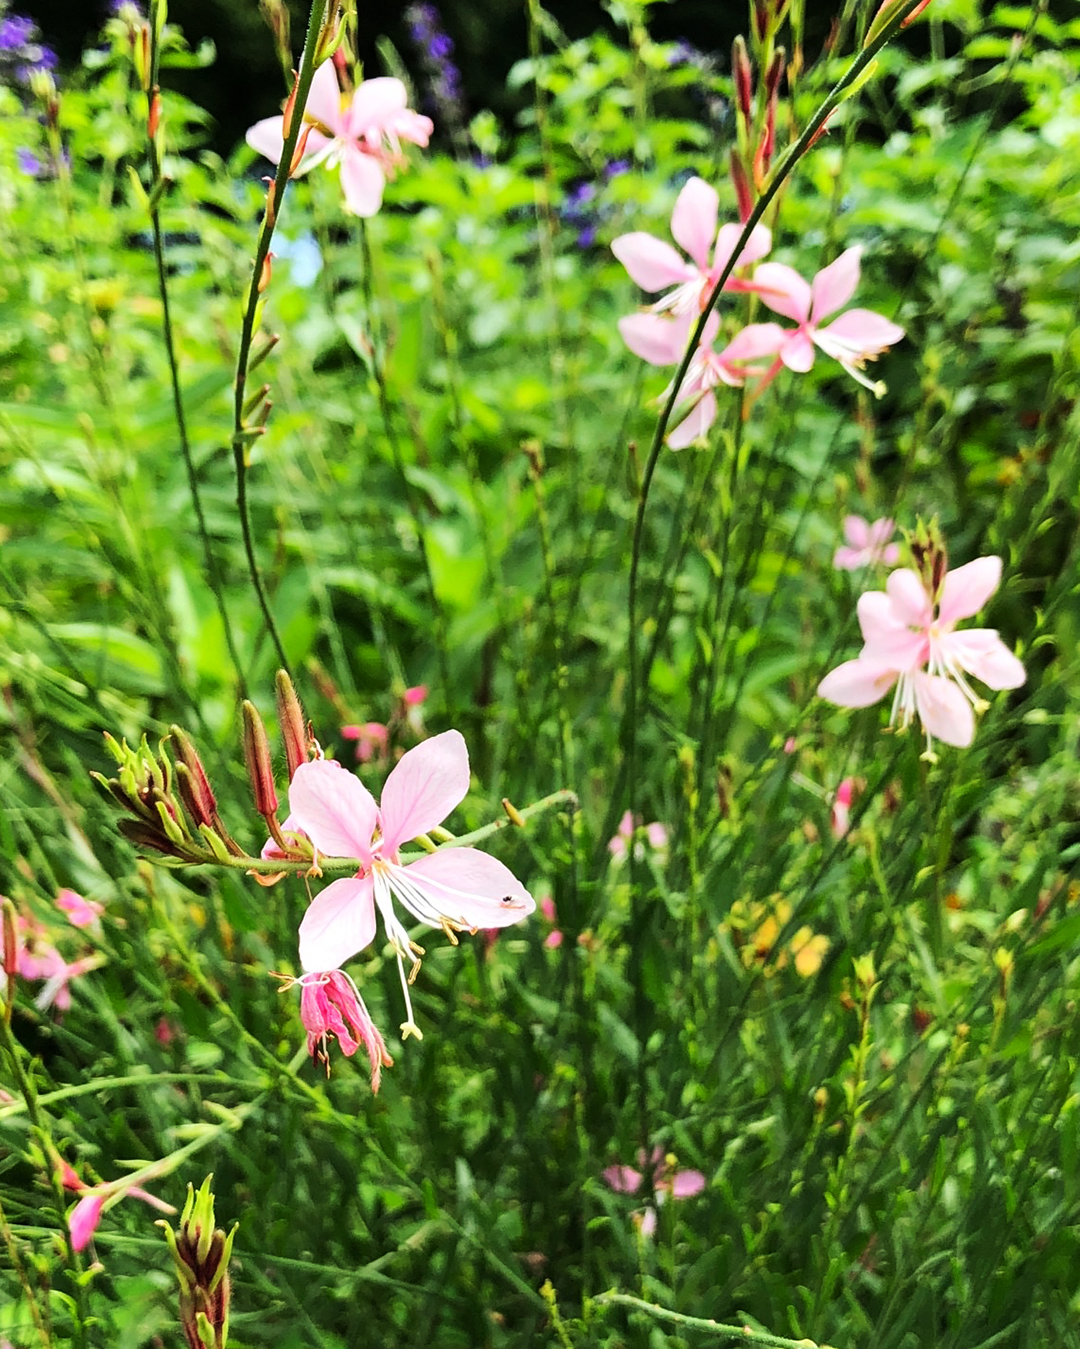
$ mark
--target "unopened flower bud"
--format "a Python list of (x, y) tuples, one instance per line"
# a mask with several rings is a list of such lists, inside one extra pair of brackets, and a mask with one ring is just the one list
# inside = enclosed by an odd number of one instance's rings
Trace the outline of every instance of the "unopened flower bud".
[(736, 105), (740, 116), (744, 122), (749, 122), (752, 112), (753, 71), (745, 41), (739, 34), (734, 41), (732, 51), (732, 69), (734, 78), (736, 95)]
[(214, 1224), (214, 1197), (210, 1189), (212, 1176), (207, 1176), (196, 1195), (189, 1183), (187, 1198), (176, 1234), (165, 1220), (160, 1221), (173, 1257), (180, 1285), (180, 1318), (189, 1349), (226, 1349), (228, 1333), (230, 1286), (228, 1267), (237, 1225), (227, 1234)]
[(160, 124), (161, 106), (161, 99), (159, 90), (155, 88), (151, 96), (148, 114), (148, 136), (151, 141), (156, 141)]
[(730, 174), (736, 195), (740, 222), (745, 223), (749, 218), (753, 209), (753, 190), (747, 173), (738, 150), (733, 148), (730, 155), (729, 166)]
[(759, 45), (764, 44), (769, 34), (770, 22), (770, 12), (771, 8), (769, 0), (753, 0), (752, 7), (752, 14), (755, 38)]
[(3, 897), (2, 902), (3, 958), (3, 971), (9, 985), (15, 974), (18, 956), (15, 915), (14, 905), (10, 899)]
[(204, 824), (213, 825), (217, 812), (217, 803), (205, 771), (195, 747), (186, 733), (176, 724), (169, 729), (176, 748), (178, 762), (176, 766), (177, 788), (183, 803), (196, 826)]
[(132, 54), (137, 78), (141, 89), (145, 92), (149, 90), (150, 80), (151, 59), (150, 55), (151, 45), (149, 24), (144, 21), (136, 31), (134, 37)]
[(267, 252), (262, 262), (257, 289), (260, 294), (264, 293), (270, 284), (272, 273), (272, 260), (275, 255), (271, 252)]
[(308, 759), (308, 745), (305, 722), (301, 705), (288, 673), (279, 669), (275, 678), (275, 686), (278, 715), (286, 756), (290, 783), (297, 768)]
[(786, 54), (785, 49), (781, 47), (775, 53), (766, 72), (764, 84), (766, 98), (771, 102), (775, 102), (780, 80), (783, 74), (786, 64)]
[(248, 774), (253, 788), (256, 810), (265, 818), (276, 816), (278, 804), (268, 741), (264, 724), (254, 704), (245, 699), (242, 708), (244, 722), (243, 745)]

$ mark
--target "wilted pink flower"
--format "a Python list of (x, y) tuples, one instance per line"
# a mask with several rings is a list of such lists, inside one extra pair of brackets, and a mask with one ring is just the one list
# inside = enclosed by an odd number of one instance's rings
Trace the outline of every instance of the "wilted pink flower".
[(1026, 680), (1023, 664), (1002, 643), (995, 629), (955, 630), (956, 623), (980, 610), (1000, 584), (1001, 559), (984, 556), (945, 574), (938, 596), (931, 597), (915, 570), (895, 570), (888, 578), (885, 592), (867, 592), (858, 600), (858, 617), (865, 643), (859, 657), (838, 667), (824, 678), (818, 688), (819, 695), (840, 706), (855, 708), (872, 705), (896, 685), (890, 724), (898, 721), (903, 730), (917, 714), (927, 735), (927, 755), (933, 757), (932, 738), (963, 748), (974, 740), (975, 713), (989, 706), (971, 687), (965, 675), (972, 675), (994, 689), (1019, 688)]
[(892, 566), (899, 560), (900, 550), (899, 545), (889, 542), (896, 530), (893, 519), (883, 518), (871, 523), (856, 515), (847, 515), (843, 522), (843, 532), (849, 546), (841, 546), (835, 552), (833, 563), (835, 569), (854, 570), (879, 563)]
[[(717, 230), (719, 203), (717, 191), (696, 176), (685, 183), (676, 200), (671, 221), (671, 234), (692, 260), (688, 263), (671, 245), (645, 232), (634, 232), (617, 237), (610, 247), (640, 289), (654, 293), (671, 286), (676, 288), (653, 306), (654, 311), (697, 317), (704, 308), (742, 233), (742, 225), (727, 224)], [(764, 258), (771, 246), (771, 231), (758, 224), (739, 256), (737, 268)], [(753, 284), (731, 275), (725, 283), (724, 291), (741, 291), (755, 288)]]
[(362, 1044), (368, 1054), (371, 1070), (371, 1086), (374, 1093), (379, 1089), (382, 1067), (393, 1066), (380, 1032), (376, 1028), (353, 980), (342, 970), (308, 974), (295, 981), (301, 986), (301, 1019), (306, 1029), (309, 1053), (325, 1061), (329, 1073), (328, 1038), (335, 1037), (346, 1057), (351, 1057)]
[(462, 735), (453, 729), (426, 741), (404, 754), (387, 778), (380, 807), (360, 781), (339, 764), (322, 758), (299, 765), (289, 788), (290, 815), (283, 828), (304, 831), (320, 854), (332, 857), (356, 857), (361, 865), (355, 877), (335, 881), (314, 898), (300, 926), (300, 962), (307, 974), (336, 969), (374, 939), (378, 909), (387, 938), (397, 955), (408, 1015), (402, 1034), (420, 1033), (414, 1022), (402, 961), (412, 960), (414, 975), (422, 954), (393, 910), (394, 895), (413, 917), (454, 937), (456, 931), (505, 926), (520, 921), (536, 908), (532, 896), (502, 863), (470, 847), (445, 847), (401, 861), (400, 845), (436, 827), (463, 799), (469, 787), (468, 755)]
[(61, 1160), (61, 1179), (64, 1187), (82, 1192), (82, 1196), (68, 1217), (68, 1222), (73, 1247), (77, 1252), (85, 1249), (97, 1228), (106, 1202), (113, 1203), (127, 1197), (137, 1198), (161, 1212), (172, 1214), (176, 1208), (136, 1185), (125, 1185), (123, 1181), (87, 1187), (68, 1164)]
[[(662, 1148), (656, 1146), (648, 1160), (653, 1172), (653, 1188), (659, 1205), (668, 1196), (678, 1200), (694, 1196), (702, 1192), (706, 1185), (706, 1176), (695, 1170), (674, 1170), (674, 1158), (665, 1155)], [(605, 1169), (602, 1174), (607, 1184), (618, 1193), (636, 1194), (645, 1179), (642, 1172), (626, 1165), (616, 1165)], [(652, 1236), (656, 1226), (656, 1212), (649, 1208), (640, 1216), (639, 1229), (646, 1238)], [(646, 1166), (645, 1152), (639, 1152), (638, 1161), (642, 1168)]]
[[(402, 140), (426, 147), (433, 128), (432, 120), (407, 108), (407, 92), (400, 79), (377, 78), (361, 82), (350, 97), (342, 94), (333, 63), (327, 60), (315, 70), (303, 117), (311, 126), (302, 160), (294, 173), (301, 175), (322, 162), (331, 167), (339, 166), (346, 210), (360, 217), (371, 217), (379, 211), (386, 179), (400, 161)], [(247, 131), (247, 144), (277, 164), (284, 144), (281, 115), (262, 120)]]
[(765, 304), (774, 311), (797, 322), (798, 328), (789, 331), (772, 324), (776, 361), (762, 381), (759, 391), (771, 381), (783, 366), (800, 373), (811, 370), (815, 359), (815, 346), (838, 361), (853, 378), (876, 394), (882, 392), (881, 386), (872, 383), (861, 372), (865, 362), (904, 337), (904, 330), (879, 314), (863, 309), (851, 309), (823, 327), (823, 321), (847, 303), (859, 283), (861, 248), (857, 246), (846, 250), (808, 283), (792, 268), (780, 263), (764, 263), (755, 270), (753, 284)]
[[(628, 809), (621, 818), (616, 835), (608, 842), (608, 850), (616, 860), (624, 860), (628, 854), (628, 847), (637, 830), (642, 829), (640, 818), (635, 822)], [(658, 852), (667, 847), (668, 839), (666, 827), (662, 823), (654, 822), (644, 827), (646, 839), (649, 847)], [(641, 858), (644, 854), (644, 843), (638, 842), (635, 855)]]
[(387, 726), (381, 723), (370, 722), (362, 725), (348, 725), (341, 728), (343, 738), (357, 741), (356, 756), (360, 762), (367, 763), (376, 758), (383, 759), (387, 756), (389, 732)]
[(60, 890), (56, 901), (57, 907), (67, 914), (70, 922), (78, 928), (85, 928), (96, 922), (104, 910), (104, 906), (98, 902), (86, 899), (73, 890), (64, 888)]
[(842, 780), (836, 791), (831, 812), (831, 829), (834, 836), (838, 838), (844, 837), (848, 832), (850, 820), (850, 808), (852, 803), (855, 779), (849, 777)]

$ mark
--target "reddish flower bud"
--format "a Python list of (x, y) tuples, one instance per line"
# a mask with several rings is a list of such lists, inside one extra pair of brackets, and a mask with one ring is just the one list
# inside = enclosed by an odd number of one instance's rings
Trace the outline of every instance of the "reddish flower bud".
[(178, 761), (176, 765), (177, 788), (182, 801), (196, 826), (204, 824), (213, 826), (217, 813), (217, 803), (204, 768), (192, 742), (184, 730), (174, 724), (169, 730), (175, 746)]
[(753, 70), (744, 39), (739, 34), (734, 41), (732, 51), (732, 68), (735, 85), (737, 110), (744, 122), (749, 122), (752, 112)]
[(278, 802), (268, 741), (264, 724), (254, 704), (245, 699), (242, 706), (244, 724), (243, 741), (245, 759), (258, 813), (265, 818), (276, 817)]
[(155, 140), (159, 131), (161, 108), (161, 101), (159, 89), (155, 88), (151, 97), (148, 115), (148, 136), (150, 140)]
[(270, 284), (272, 273), (272, 262), (274, 254), (268, 251), (262, 263), (259, 280), (257, 286), (258, 293), (263, 294)]
[(729, 166), (730, 174), (736, 195), (740, 222), (745, 223), (752, 213), (754, 201), (753, 191), (750, 181), (738, 150), (733, 148), (730, 155)]
[(275, 678), (276, 699), (279, 720), (287, 761), (290, 783), (297, 767), (308, 760), (308, 741), (302, 707), (287, 671), (279, 670)]

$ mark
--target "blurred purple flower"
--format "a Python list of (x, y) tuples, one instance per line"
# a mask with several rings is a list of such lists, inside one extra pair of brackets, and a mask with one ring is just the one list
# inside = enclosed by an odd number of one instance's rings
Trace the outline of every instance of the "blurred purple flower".
[(31, 18), (21, 15), (14, 14), (0, 21), (0, 50), (15, 51), (26, 47), (32, 40), (36, 32), (36, 26)]
[(456, 140), (463, 140), (465, 115), (460, 71), (453, 60), (454, 42), (443, 29), (438, 9), (431, 3), (413, 3), (406, 8), (404, 14), (410, 36), (417, 50), (421, 63), (428, 78), (428, 87), (425, 102), (429, 109), (437, 114), (436, 120), (448, 128)]
[(36, 178), (42, 175), (44, 168), (43, 163), (33, 151), (25, 147), (19, 147), (16, 152), (18, 170), (26, 176)]

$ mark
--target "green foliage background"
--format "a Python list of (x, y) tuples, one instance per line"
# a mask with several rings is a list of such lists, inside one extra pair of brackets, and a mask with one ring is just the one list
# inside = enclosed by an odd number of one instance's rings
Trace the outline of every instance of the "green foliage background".
[[(295, 971), (295, 931), (308, 897), (296, 880), (265, 890), (239, 873), (156, 869), (126, 844), (87, 771), (108, 769), (101, 731), (153, 741), (179, 721), (198, 742), (230, 830), (255, 852), (263, 840), (238, 751), (237, 697), (246, 691), (271, 721), (275, 655), (245, 575), (230, 444), (233, 362), (264, 192), (251, 151), (208, 152), (205, 114), (164, 85), (167, 279), (194, 465), (241, 669), (233, 669), (208, 579), (177, 438), (151, 235), (127, 171), (145, 167), (145, 111), (120, 40), (63, 88), (59, 120), (71, 170), (33, 180), (18, 172), (20, 147), (45, 152), (38, 112), (0, 88), (0, 721), (0, 884), (21, 910), (51, 924), (66, 956), (100, 954), (60, 1017), (19, 984), (13, 1023), (46, 1125), (35, 1130), (5, 1061), (0, 1102), (0, 1338), (34, 1344), (33, 1301), (51, 1316), (48, 1344), (175, 1342), (175, 1280), (150, 1211), (127, 1199), (102, 1218), (84, 1299), (96, 1319), (82, 1334), (45, 1176), (50, 1146), (92, 1180), (189, 1149), (148, 1187), (175, 1204), (212, 1169), (220, 1221), (235, 1221), (233, 1346), (698, 1344), (707, 1333), (594, 1301), (613, 1287), (681, 1312), (852, 1349), (1078, 1345), (1077, 1037), (1077, 602), (1080, 21), (974, 0), (933, 0), (927, 60), (892, 47), (785, 189), (771, 254), (809, 275), (851, 243), (866, 246), (858, 303), (897, 319), (908, 335), (876, 368), (889, 390), (878, 403), (822, 358), (808, 377), (783, 375), (743, 421), (735, 392), (708, 446), (661, 456), (643, 532), (640, 646), (652, 657), (637, 730), (639, 776), (627, 782), (627, 578), (640, 472), (666, 376), (629, 356), (614, 324), (640, 301), (607, 245), (629, 229), (665, 236), (676, 191), (691, 172), (717, 184), (730, 219), (729, 128), (706, 110), (732, 94), (727, 76), (671, 62), (632, 6), (623, 33), (570, 42), (534, 7), (536, 55), (517, 61), (509, 82), (531, 100), (512, 133), (482, 114), (471, 127), (475, 155), (417, 154), (369, 223), (343, 216), (332, 174), (293, 183), (280, 214), (264, 326), (282, 339), (262, 367), (275, 407), (248, 477), (259, 561), (297, 684), (324, 748), (348, 761), (343, 724), (390, 720), (399, 749), (417, 735), (395, 712), (405, 687), (427, 684), (426, 731), (460, 727), (470, 747), (474, 789), (451, 824), (460, 833), (565, 786), (581, 805), (500, 834), (491, 849), (556, 909), (560, 946), (543, 918), (454, 948), (434, 935), (413, 993), (425, 1039), (399, 1044), (376, 1097), (358, 1065), (338, 1059), (328, 1082), (304, 1059), (296, 1003), (267, 974)], [(993, 552), (1007, 575), (985, 618), (1026, 661), (1028, 685), (993, 697), (972, 748), (921, 762), (919, 736), (883, 736), (879, 709), (851, 714), (813, 698), (821, 674), (856, 651), (856, 580), (830, 566), (846, 511), (905, 524), (938, 514), (955, 563)], [(652, 1240), (632, 1220), (653, 1197), (615, 1194), (600, 1173), (656, 1145), (708, 1179), (700, 1197), (661, 1204)], [(351, 966), (380, 1027), (400, 1016), (395, 961), (378, 942)], [(667, 824), (670, 844), (632, 867), (607, 849), (632, 793), (643, 819)], [(107, 905), (100, 933), (64, 930), (52, 901), (65, 885)], [(802, 126), (848, 61), (839, 54), (803, 73), (789, 107)], [(833, 836), (829, 808), (842, 778), (860, 781), (850, 833)], [(821, 967), (804, 977), (789, 956), (803, 927), (828, 939)], [(322, 262), (313, 280), (287, 254), (309, 234)], [(847, 5), (847, 52), (874, 6)], [(587, 246), (572, 203), (593, 185)]]

